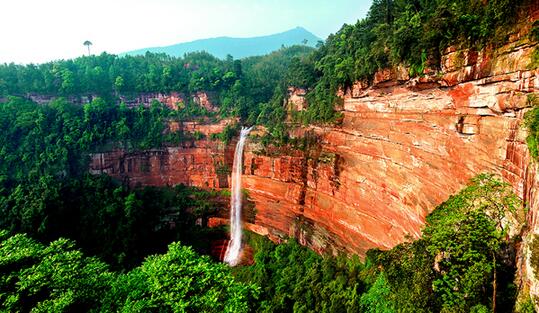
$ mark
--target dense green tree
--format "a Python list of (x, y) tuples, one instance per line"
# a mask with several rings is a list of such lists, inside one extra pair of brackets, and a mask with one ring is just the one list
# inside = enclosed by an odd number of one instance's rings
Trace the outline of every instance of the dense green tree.
[(10, 237), (6, 231), (0, 231), (0, 301), (3, 312), (153, 312), (249, 312), (249, 306), (257, 295), (257, 290), (254, 286), (236, 282), (225, 265), (213, 263), (208, 257), (200, 257), (191, 249), (177, 244), (170, 244), (167, 254), (150, 256), (141, 266), (125, 274), (111, 272), (106, 264), (95, 258), (85, 257), (75, 246), (73, 242), (63, 239), (56, 240), (45, 246), (21, 234)]
[(397, 309), (402, 312), (436, 312), (438, 309), (436, 300), (436, 296), (433, 291), (432, 283), (435, 278), (435, 271), (432, 266), (434, 263), (434, 259), (427, 251), (428, 242), (422, 238), (412, 243), (404, 243), (388, 251), (384, 252), (373, 250), (368, 253), (368, 258), (381, 265), (382, 271), (377, 280), (369, 290), (369, 294), (374, 293), (363, 300), (373, 302), (372, 298), (378, 293), (387, 292), (388, 287), (391, 292), (385, 296), (378, 304), (388, 308)]
[(8, 233), (2, 230), (0, 246), (0, 300), (3, 312), (63, 312), (84, 312), (97, 309), (104, 293), (108, 292), (115, 276), (108, 271), (107, 265), (96, 259), (83, 256), (81, 252), (75, 249), (73, 242), (61, 239), (51, 243), (46, 247), (21, 234), (9, 238)]
[(257, 293), (253, 286), (235, 283), (226, 265), (213, 263), (208, 257), (201, 257), (195, 254), (193, 250), (176, 243), (170, 245), (167, 254), (163, 255), (150, 256), (143, 264), (126, 275), (120, 276), (113, 286), (113, 292), (107, 298), (107, 311), (137, 312), (249, 312), (249, 302), (254, 302)]
[(257, 310), (259, 312), (358, 312), (360, 308), (360, 296), (364, 285), (359, 276), (362, 266), (361, 262), (356, 258), (349, 259), (345, 257), (336, 258), (328, 256), (320, 256), (292, 240), (286, 243), (275, 245), (264, 238), (256, 237), (251, 237), (250, 242), (256, 250), (254, 257), (255, 263), (251, 266), (236, 269), (236, 275), (240, 280), (257, 284), (261, 289), (260, 299)]
[[(362, 312), (369, 313), (392, 313), (397, 312), (395, 304), (391, 302), (391, 291), (384, 276), (384, 274), (380, 274), (373, 285), (369, 288), (370, 289), (361, 296), (361, 302)], [(402, 307), (398, 307), (400, 312), (407, 312), (407, 310)], [(415, 307), (416, 309), (419, 307)]]
[(180, 185), (174, 188), (144, 188), (131, 190), (106, 176), (89, 176), (59, 180), (49, 176), (43, 177), (36, 183), (32, 181), (18, 184), (14, 189), (4, 188), (0, 202), (1, 227), (16, 232), (25, 232), (43, 241), (50, 241), (60, 237), (66, 237), (76, 240), (86, 252), (100, 257), (115, 268), (130, 268), (140, 263), (145, 256), (152, 253), (164, 252), (167, 244), (176, 240), (180, 240), (195, 247), (200, 252), (209, 252), (211, 238), (219, 234), (219, 230), (208, 230), (196, 225), (196, 219), (200, 218), (205, 219), (221, 205), (218, 201), (221, 193), (198, 190)]
[(466, 312), (476, 305), (483, 305), (495, 310), (496, 305), (497, 287), (497, 269), (500, 265), (506, 246), (509, 227), (518, 225), (516, 215), (519, 202), (507, 184), (495, 179), (489, 175), (480, 175), (472, 180), (472, 184), (437, 208), (427, 219), (427, 225), (424, 230), (424, 236), (428, 242), (427, 251), (435, 258), (437, 270), (437, 276), (433, 283), (434, 290), (440, 297), (442, 301), (442, 311), (453, 312), (461, 311)]
[[(480, 175), (471, 180), (471, 184), (439, 206), (428, 216), (422, 238), (416, 241), (402, 244), (388, 251), (369, 251), (367, 261), (379, 266), (373, 272), (384, 276), (384, 284), (377, 282), (370, 287), (382, 290), (372, 290), (373, 294), (390, 291), (384, 298), (391, 307), (403, 312), (454, 312), (511, 311), (515, 297), (513, 282), (514, 276), (514, 256), (511, 246), (513, 242), (509, 235), (509, 229), (518, 230), (523, 221), (517, 212), (521, 205), (509, 186), (491, 175)], [(382, 305), (387, 302), (378, 302)]]

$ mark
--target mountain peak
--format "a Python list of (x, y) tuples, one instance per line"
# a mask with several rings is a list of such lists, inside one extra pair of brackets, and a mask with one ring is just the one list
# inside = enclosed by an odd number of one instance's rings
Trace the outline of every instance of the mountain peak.
[(224, 58), (228, 55), (232, 55), (235, 59), (267, 54), (279, 49), (283, 46), (301, 45), (305, 44), (313, 48), (320, 39), (303, 27), (298, 26), (294, 28), (280, 33), (263, 36), (244, 38), (222, 37), (195, 40), (195, 41), (180, 43), (168, 46), (162, 47), (145, 48), (124, 53), (120, 55), (144, 55), (147, 51), (157, 53), (165, 53), (174, 56), (182, 56), (186, 53), (198, 51), (206, 51), (220, 58)]

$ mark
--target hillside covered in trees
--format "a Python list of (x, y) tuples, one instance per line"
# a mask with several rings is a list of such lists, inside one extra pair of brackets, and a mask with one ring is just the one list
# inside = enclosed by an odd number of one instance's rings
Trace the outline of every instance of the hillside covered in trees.
[[(530, 298), (516, 303), (514, 244), (518, 239), (502, 220), (523, 220), (520, 203), (507, 185), (491, 175), (477, 176), (465, 190), (449, 199), (428, 216), (421, 238), (386, 251), (370, 250), (365, 261), (353, 256), (318, 255), (291, 240), (279, 246), (249, 233), (250, 244), (254, 249), (254, 264), (231, 269), (199, 254), (208, 254), (210, 239), (222, 236), (223, 229), (207, 229), (196, 225), (196, 220), (211, 215), (219, 206), (215, 199), (227, 193), (180, 186), (157, 188), (132, 188), (109, 177), (88, 175), (88, 154), (111, 146), (133, 151), (174, 145), (196, 139), (197, 134), (167, 130), (167, 122), (235, 117), (243, 125), (264, 125), (268, 132), (265, 144), (288, 144), (285, 101), (289, 85), (306, 89), (309, 105), (306, 111), (296, 113), (294, 123), (325, 125), (339, 122), (337, 90), (359, 80), (370, 81), (377, 70), (403, 65), (412, 77), (439, 70), (441, 53), (450, 45), (479, 49), (503, 44), (516, 24), (516, 17), (532, 0), (463, 1), (459, 0), (375, 0), (366, 18), (345, 26), (316, 49), (304, 46), (287, 47), (267, 55), (236, 60), (230, 57), (222, 60), (202, 51), (179, 57), (148, 53), (142, 56), (101, 55), (30, 65), (0, 64), (0, 236), (0, 310), (8, 312), (223, 312), (472, 312), (507, 311), (534, 312)], [(192, 101), (175, 111), (159, 103), (131, 108), (121, 103), (121, 95), (175, 92), (190, 95), (200, 91), (211, 93), (219, 110), (210, 112)], [(537, 108), (528, 114), (532, 152), (537, 156)], [(28, 100), (30, 94), (50, 95), (56, 99), (40, 106)], [(81, 105), (68, 102), (69, 96), (90, 96), (93, 100)], [(227, 141), (234, 135), (233, 127), (216, 139)], [(163, 216), (171, 217), (176, 227), (172, 229), (163, 224)], [(539, 35), (537, 24), (530, 35)]]

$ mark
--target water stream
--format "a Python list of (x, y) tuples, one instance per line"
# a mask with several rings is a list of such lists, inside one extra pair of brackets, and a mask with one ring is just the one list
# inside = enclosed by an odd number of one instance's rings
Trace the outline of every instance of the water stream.
[(236, 146), (235, 154), (233, 163), (231, 188), (230, 211), (230, 240), (228, 244), (224, 259), (224, 262), (228, 263), (230, 266), (234, 266), (238, 264), (240, 257), (242, 241), (241, 216), (242, 202), (242, 193), (241, 182), (243, 163), (242, 159), (245, 142), (251, 129), (251, 128), (242, 127), (239, 140)]

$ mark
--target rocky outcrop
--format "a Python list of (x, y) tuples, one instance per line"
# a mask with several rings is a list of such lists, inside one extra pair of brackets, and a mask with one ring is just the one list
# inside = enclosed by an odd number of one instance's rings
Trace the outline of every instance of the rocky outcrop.
[(287, 107), (288, 111), (302, 111), (306, 109), (307, 107), (307, 102), (305, 97), (306, 95), (306, 90), (302, 88), (292, 87), (291, 86), (288, 90)]
[[(118, 99), (119, 103), (124, 103), (129, 107), (146, 106), (146, 107), (150, 106), (153, 101), (157, 101), (165, 105), (171, 109), (176, 110), (180, 107), (180, 108), (191, 98), (193, 102), (203, 107), (212, 113), (219, 109), (213, 104), (209, 93), (199, 91), (190, 96), (185, 94), (176, 92), (164, 93), (150, 93), (122, 94), (118, 95)], [(42, 105), (51, 102), (59, 97), (56, 95), (48, 95), (42, 94), (30, 93), (22, 96), (38, 104)], [(94, 94), (89, 94), (87, 95), (69, 96), (65, 97), (68, 102), (81, 105), (89, 103), (99, 95)], [(6, 99), (0, 97), (0, 102), (5, 102)]]
[(211, 112), (214, 112), (218, 110), (216, 106), (215, 107), (210, 98), (208, 94), (208, 93), (198, 91), (200, 92), (198, 92), (192, 96), (194, 102), (204, 108)]
[[(476, 52), (467, 50), (449, 49), (443, 59), (442, 72), (410, 80), (402, 69), (380, 71), (375, 77), (373, 87), (360, 81), (341, 93), (344, 99), (342, 124), (338, 127), (316, 128), (309, 129), (318, 139), (319, 146), (306, 152), (292, 150), (276, 156), (260, 154), (256, 144), (249, 145), (246, 152), (244, 185), (257, 209), (255, 224), (263, 226), (275, 237), (294, 236), (317, 251), (345, 251), (362, 255), (370, 248), (390, 248), (409, 238), (418, 238), (426, 215), (439, 204), (458, 191), (474, 176), (483, 172), (496, 173), (512, 183), (517, 194), (538, 210), (533, 182), (535, 177), (530, 168), (522, 121), (524, 113), (529, 106), (528, 95), (539, 91), (539, 71), (527, 69), (530, 57), (537, 45), (518, 35), (513, 42), (499, 49)], [(298, 130), (298, 135), (304, 134), (307, 130)]]
[[(379, 72), (372, 87), (360, 81), (341, 93), (344, 100), (342, 110), (342, 124), (337, 127), (315, 127), (290, 129), (294, 136), (300, 138), (315, 138), (305, 151), (294, 149), (262, 152), (257, 143), (252, 140), (246, 146), (243, 183), (256, 210), (256, 216), (250, 220), (254, 231), (278, 240), (291, 236), (318, 251), (344, 251), (361, 255), (371, 248), (390, 248), (409, 238), (418, 238), (426, 215), (435, 207), (464, 186), (471, 177), (483, 172), (497, 173), (513, 184), (515, 191), (533, 207), (538, 207), (533, 183), (534, 173), (530, 168), (522, 120), (528, 105), (527, 96), (539, 90), (539, 72), (526, 68), (535, 45), (523, 38), (500, 49), (484, 52), (449, 49), (443, 59), (443, 72), (409, 80), (403, 68)], [(106, 173), (135, 185), (171, 185), (182, 184), (212, 188), (228, 188), (234, 143), (227, 145), (206, 139), (188, 141), (178, 146), (141, 152), (127, 152), (122, 150), (92, 154), (91, 169), (92, 173)], [(222, 131), (227, 123), (214, 124), (186, 123), (169, 125), (171, 130), (199, 131), (207, 135)], [(293, 89), (293, 105), (304, 105), (304, 91)], [(465, 61), (458, 61), (457, 55), (463, 57)]]
[(182, 93), (171, 92), (169, 93), (141, 93), (133, 95), (120, 95), (119, 97), (121, 102), (125, 103), (128, 107), (145, 106), (150, 106), (153, 101), (157, 101), (165, 105), (171, 109), (176, 110), (181, 109), (185, 104), (191, 98), (193, 102), (205, 108), (209, 111), (216, 111), (217, 107), (211, 102), (209, 93), (203, 92), (197, 92), (190, 96)]
[[(57, 96), (40, 94), (34, 93), (27, 93), (24, 97), (40, 105), (46, 104), (58, 98)], [(65, 97), (68, 102), (75, 104), (80, 104), (78, 105), (86, 104), (91, 102), (93, 98), (98, 96), (91, 94), (89, 95), (69, 96)], [(5, 102), (5, 99), (0, 99), (0, 102)]]
[(153, 101), (157, 101), (165, 105), (171, 109), (177, 110), (179, 105), (181, 106), (185, 101), (185, 95), (177, 92), (167, 93), (169, 94), (157, 93), (141, 93), (134, 95), (119, 95), (120, 102), (124, 103), (129, 107), (144, 106), (149, 107)]
[(216, 124), (207, 124), (195, 122), (173, 123), (169, 124), (169, 130), (174, 131), (182, 130), (191, 133), (200, 132), (204, 138), (199, 140), (188, 140), (177, 146), (141, 151), (129, 152), (122, 149), (90, 154), (90, 172), (94, 174), (106, 174), (126, 182), (132, 186), (173, 186), (181, 184), (206, 188), (229, 188), (229, 175), (233, 159), (233, 146), (225, 144), (219, 141), (210, 139), (210, 135), (222, 132), (227, 125), (236, 122), (232, 120), (224, 120)]

